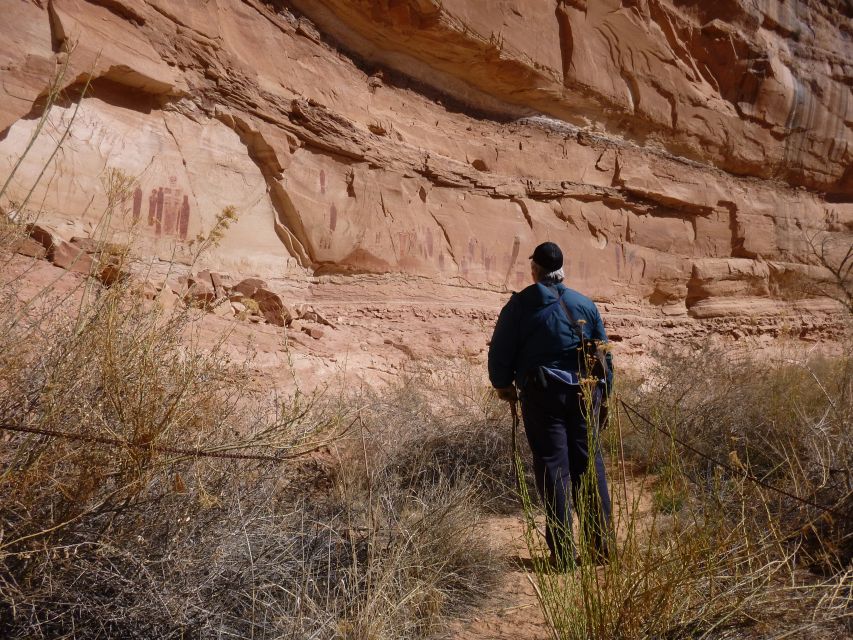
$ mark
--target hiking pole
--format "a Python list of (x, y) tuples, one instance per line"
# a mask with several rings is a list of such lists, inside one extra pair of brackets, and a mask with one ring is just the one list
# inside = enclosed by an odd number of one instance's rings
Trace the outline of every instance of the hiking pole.
[(518, 403), (518, 399), (516, 398), (510, 402), (510, 406), (512, 418), (512, 433), (511, 437), (512, 453), (512, 468), (515, 476), (517, 492), (521, 495), (521, 482), (519, 470), (517, 438), (517, 432), (519, 424)]

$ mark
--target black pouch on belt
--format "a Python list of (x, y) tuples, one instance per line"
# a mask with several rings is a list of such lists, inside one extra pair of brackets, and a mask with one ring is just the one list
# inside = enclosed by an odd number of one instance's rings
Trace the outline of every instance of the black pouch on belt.
[(526, 375), (525, 388), (535, 388), (539, 390), (546, 390), (548, 387), (548, 377), (543, 367), (539, 366), (530, 370)]

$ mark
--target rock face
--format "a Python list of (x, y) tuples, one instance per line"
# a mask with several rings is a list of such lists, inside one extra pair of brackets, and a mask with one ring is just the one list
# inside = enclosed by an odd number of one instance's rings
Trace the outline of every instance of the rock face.
[[(819, 235), (849, 242), (853, 228), (853, 57), (851, 8), (845, 0), (387, 0), (216, 0), (200, 3), (177, 0), (7, 0), (0, 32), (0, 184), (12, 174), (0, 200), (5, 210), (23, 210), (73, 237), (90, 235), (106, 221), (125, 242), (129, 236), (151, 255), (189, 264), (228, 205), (239, 215), (202, 265), (240, 279), (259, 276), (269, 283), (257, 301), (268, 321), (284, 325), (289, 317), (278, 296), (319, 303), (374, 301), (410, 308), (427, 304), (495, 309), (528, 279), (527, 255), (546, 238), (564, 246), (569, 283), (605, 304), (616, 332), (626, 339), (661, 325), (729, 331), (722, 319), (801, 313), (790, 299), (790, 274), (815, 261), (807, 241)], [(193, 293), (214, 300), (218, 284), (204, 282)], [(831, 304), (804, 306), (824, 310), (833, 318)]]
[(414, 0), (384, 3), (367, 0), (295, 0), (295, 4), (359, 54), (372, 57), (437, 86), (469, 86), (466, 97), (496, 111), (522, 113), (539, 112), (580, 125), (593, 125), (647, 146), (651, 143), (670, 152), (712, 164), (736, 174), (779, 178), (825, 191), (840, 192), (851, 187), (849, 138), (850, 5), (844, 2), (796, 1), (596, 0), (502, 0), (483, 4), (466, 0)]

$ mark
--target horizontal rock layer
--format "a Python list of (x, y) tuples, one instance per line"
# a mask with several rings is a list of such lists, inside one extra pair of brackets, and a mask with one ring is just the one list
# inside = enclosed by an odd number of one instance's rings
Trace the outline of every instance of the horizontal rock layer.
[[(831, 304), (791, 304), (816, 259), (808, 241), (826, 237), (848, 243), (853, 227), (850, 9), (842, 2), (604, 0), (600, 1), (332, 0), (182, 2), (178, 0), (14, 0), (4, 8), (0, 57), (0, 153), (4, 186), (0, 207), (36, 216), (65, 238), (93, 235), (106, 224), (124, 241), (129, 235), (148, 254), (189, 265), (212, 234), (222, 239), (195, 264), (241, 277), (262, 276), (276, 291), (329, 305), (388, 300), (394, 305), (438, 304), (441, 309), (467, 304), (493, 312), (509, 291), (526, 285), (531, 248), (547, 238), (565, 247), (568, 283), (604, 303), (625, 340), (672, 322), (701, 332), (732, 330), (726, 319), (810, 312), (822, 323), (838, 317)], [(221, 235), (224, 209), (231, 206), (238, 219)]]

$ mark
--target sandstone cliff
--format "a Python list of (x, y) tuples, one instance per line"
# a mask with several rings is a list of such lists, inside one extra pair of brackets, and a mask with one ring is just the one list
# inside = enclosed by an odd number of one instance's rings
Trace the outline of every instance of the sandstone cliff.
[[(283, 297), (327, 307), (390, 336), (378, 342), (399, 351), (393, 325), (402, 317), (456, 317), (468, 321), (473, 356), (507, 291), (526, 284), (530, 249), (547, 238), (565, 247), (569, 283), (602, 303), (612, 332), (637, 350), (650, 333), (742, 332), (745, 318), (769, 336), (791, 325), (805, 338), (831, 334), (839, 313), (829, 300), (792, 301), (795, 275), (817, 268), (807, 240), (828, 235), (848, 244), (853, 230), (853, 53), (850, 5), (842, 0), (498, 0), (489, 3), (470, 0), (3, 0), (0, 48), (0, 179), (23, 157), (0, 203), (8, 212), (24, 207), (68, 237), (92, 234), (106, 207), (105, 178), (114, 168), (138, 180), (113, 228), (136, 229), (145, 251), (164, 260), (186, 260), (194, 237), (208, 232), (222, 208), (232, 204), (240, 216), (205, 265), (238, 277), (261, 276)], [(34, 144), (52, 77), (64, 90)], [(460, 348), (433, 336), (425, 352)], [(70, 122), (60, 153), (55, 147)]]

